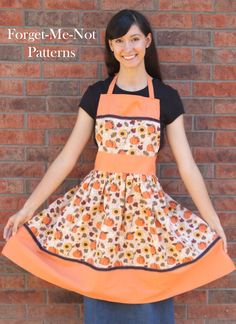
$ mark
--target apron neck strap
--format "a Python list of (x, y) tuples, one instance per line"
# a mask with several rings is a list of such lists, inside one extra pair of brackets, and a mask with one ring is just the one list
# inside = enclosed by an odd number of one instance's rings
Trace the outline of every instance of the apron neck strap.
[[(154, 98), (154, 92), (152, 80), (152, 77), (147, 74), (148, 88), (149, 94), (149, 98), (155, 99)], [(114, 89), (114, 87), (118, 77), (118, 74), (116, 73), (111, 82), (109, 86), (107, 94), (112, 94)]]

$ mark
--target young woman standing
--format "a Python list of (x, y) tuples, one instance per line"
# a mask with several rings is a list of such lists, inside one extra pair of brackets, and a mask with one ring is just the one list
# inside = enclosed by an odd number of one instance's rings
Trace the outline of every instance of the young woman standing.
[[(112, 17), (107, 26), (105, 38), (105, 61), (109, 76), (105, 80), (99, 81), (88, 87), (82, 98), (76, 124), (68, 141), (39, 184), (20, 211), (9, 218), (4, 231), (4, 236), (8, 241), (3, 250), (3, 254), (19, 265), (37, 276), (66, 289), (78, 292), (84, 296), (84, 314), (85, 324), (142, 324), (174, 324), (173, 296), (191, 290), (232, 272), (235, 267), (227, 252), (226, 238), (218, 217), (209, 198), (204, 182), (191, 153), (184, 129), (183, 118), (184, 109), (177, 91), (162, 82), (152, 30), (146, 18), (136, 10), (122, 10)], [(181, 177), (202, 217), (198, 216), (168, 195), (163, 189), (156, 175), (156, 162), (159, 151), (163, 145), (163, 134), (164, 128)], [(34, 212), (49, 196), (71, 171), (93, 131), (95, 142), (98, 148), (94, 168), (82, 181), (35, 216)]]

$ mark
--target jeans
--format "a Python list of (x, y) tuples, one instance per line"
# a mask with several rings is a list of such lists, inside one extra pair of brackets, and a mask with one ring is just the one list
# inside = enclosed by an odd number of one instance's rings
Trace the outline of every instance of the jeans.
[(129, 304), (113, 302), (103, 300), (95, 299), (86, 296), (82, 296), (84, 297), (84, 324), (175, 324), (174, 313), (174, 308), (173, 297), (163, 300), (155, 302), (144, 304)]

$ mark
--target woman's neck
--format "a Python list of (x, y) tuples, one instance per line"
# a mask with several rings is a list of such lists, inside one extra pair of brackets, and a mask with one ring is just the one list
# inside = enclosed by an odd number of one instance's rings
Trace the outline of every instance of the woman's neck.
[(140, 72), (136, 71), (132, 73), (130, 73), (122, 72), (122, 70), (118, 72), (118, 77), (116, 83), (118, 87), (124, 90), (131, 91), (136, 91), (140, 90), (144, 88), (148, 85), (147, 76), (148, 75), (146, 71), (145, 70)]

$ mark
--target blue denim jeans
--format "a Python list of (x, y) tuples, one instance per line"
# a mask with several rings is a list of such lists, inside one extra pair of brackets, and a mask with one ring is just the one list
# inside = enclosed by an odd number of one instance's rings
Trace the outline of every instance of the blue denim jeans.
[(174, 313), (174, 303), (172, 297), (167, 299), (155, 302), (144, 304), (129, 304), (113, 302), (105, 301), (84, 296), (84, 324), (175, 324)]

